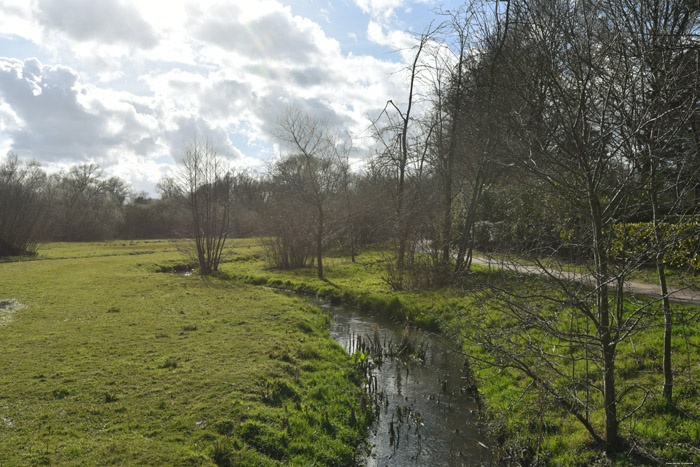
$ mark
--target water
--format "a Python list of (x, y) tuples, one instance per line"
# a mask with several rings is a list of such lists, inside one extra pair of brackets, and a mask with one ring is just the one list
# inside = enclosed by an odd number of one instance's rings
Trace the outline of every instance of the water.
[(355, 350), (358, 335), (366, 342), (379, 340), (383, 345), (385, 355), (371, 373), (376, 379), (376, 392), (380, 410), (379, 416), (370, 431), (369, 440), (372, 451), (359, 462), (367, 466), (467, 466), (490, 465), (491, 452), (483, 435), (478, 428), (478, 407), (471, 391), (464, 356), (454, 350), (446, 338), (412, 329), (413, 341), (424, 348), (423, 359), (385, 356), (387, 348), (396, 348), (405, 329), (402, 325), (361, 312), (351, 307), (321, 304), (331, 315), (331, 337), (351, 353)]
[(12, 322), (13, 315), (16, 311), (20, 310), (23, 306), (14, 297), (9, 299), (0, 299), (0, 326), (4, 326)]

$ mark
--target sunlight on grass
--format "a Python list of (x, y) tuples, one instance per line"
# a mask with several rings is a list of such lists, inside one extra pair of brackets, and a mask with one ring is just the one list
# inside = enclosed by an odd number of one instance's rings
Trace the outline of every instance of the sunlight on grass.
[[(327, 336), (327, 316), (299, 299), (288, 298), (260, 288), (220, 280), (153, 272), (154, 265), (186, 261), (172, 241), (134, 241), (87, 244), (47, 244), (33, 260), (0, 264), (3, 298), (12, 298), (25, 305), (0, 332), (0, 465), (52, 464), (75, 465), (94, 464), (198, 465), (293, 462), (300, 464), (345, 465), (351, 463), (365, 427), (361, 419), (351, 424), (347, 414), (351, 406), (360, 413), (351, 359)], [(288, 390), (277, 392), (264, 389), (271, 382)], [(234, 249), (245, 254), (246, 242), (235, 243)], [(333, 426), (332, 432), (322, 428), (325, 420)]]

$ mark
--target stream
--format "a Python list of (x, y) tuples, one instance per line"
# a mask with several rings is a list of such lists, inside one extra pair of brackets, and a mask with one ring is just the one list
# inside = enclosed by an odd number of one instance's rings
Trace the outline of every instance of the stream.
[[(359, 349), (370, 353), (372, 384), (379, 414), (369, 433), (370, 453), (357, 461), (364, 466), (464, 466), (490, 465), (491, 453), (485, 436), (478, 428), (478, 406), (471, 390), (464, 356), (452, 350), (454, 346), (441, 336), (405, 326), (386, 319), (361, 312), (353, 307), (314, 302), (331, 315), (330, 336), (351, 354)], [(410, 341), (411, 354), (395, 356)], [(366, 350), (369, 344), (373, 351)]]

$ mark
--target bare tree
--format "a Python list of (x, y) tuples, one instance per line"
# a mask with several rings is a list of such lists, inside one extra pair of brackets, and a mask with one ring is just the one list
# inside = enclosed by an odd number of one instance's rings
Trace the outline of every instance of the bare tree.
[(277, 138), (291, 150), (292, 154), (274, 166), (272, 177), (273, 182), (282, 186), (291, 194), (298, 196), (301, 201), (314, 208), (317, 274), (320, 279), (324, 279), (323, 262), (324, 239), (326, 234), (326, 211), (330, 197), (336, 193), (342, 180), (342, 171), (339, 166), (344, 146), (343, 142), (332, 130), (327, 122), (304, 112), (296, 107), (288, 107), (279, 120)]
[(309, 209), (309, 205), (299, 198), (298, 194), (291, 190), (283, 183), (277, 183), (273, 177), (269, 184), (268, 192), (269, 197), (264, 207), (264, 216), (266, 223), (264, 231), (269, 235), (261, 238), (261, 242), (270, 266), (279, 269), (294, 269), (306, 267), (310, 261), (314, 259), (316, 253), (315, 240), (316, 235), (309, 235), (309, 226), (314, 224), (313, 208)]
[(439, 234), (440, 260), (444, 268), (448, 265), (452, 258), (454, 210), (456, 176), (458, 154), (466, 146), (461, 134), (466, 125), (464, 108), (468, 75), (468, 62), (474, 58), (470, 56), (470, 48), (473, 44), (472, 23), (472, 5), (466, 4), (458, 9), (441, 13), (447, 18), (439, 30), (444, 37), (442, 46), (434, 53), (435, 65), (432, 70), (432, 78), (434, 101), (433, 109), (435, 124), (433, 135), (435, 142), (430, 159), (440, 181), (439, 187), (441, 192), (441, 216)]
[[(629, 160), (640, 167), (640, 191), (645, 192), (651, 212), (653, 235), (650, 244), (655, 251), (654, 260), (657, 269), (664, 319), (663, 369), (664, 375), (663, 395), (670, 405), (672, 401), (673, 379), (671, 360), (671, 342), (673, 318), (669, 297), (664, 257), (670, 243), (680, 243), (680, 238), (667, 238), (669, 232), (663, 233), (662, 227), (668, 214), (685, 213), (686, 200), (696, 193), (697, 181), (697, 150), (692, 139), (692, 122), (697, 118), (700, 99), (700, 73), (698, 69), (698, 52), (700, 48), (697, 33), (700, 22), (700, 4), (693, 2), (639, 0), (610, 3), (607, 14), (620, 38), (617, 53), (635, 64), (636, 72), (633, 76), (634, 90), (630, 97), (630, 102), (619, 110), (626, 113), (625, 125), (634, 138), (629, 147)], [(683, 173), (689, 167), (691, 174)]]
[(196, 258), (202, 275), (209, 275), (218, 270), (226, 241), (229, 236), (232, 222), (231, 215), (231, 188), (232, 176), (226, 165), (224, 160), (206, 140), (204, 142), (196, 141), (186, 149), (178, 175), (178, 183), (191, 215)]
[(409, 88), (405, 105), (396, 104), (392, 99), (388, 100), (384, 108), (372, 125), (380, 148), (379, 160), (390, 172), (395, 172), (396, 188), (394, 207), (395, 213), (395, 237), (398, 244), (397, 248), (396, 267), (399, 280), (395, 283), (399, 285), (403, 274), (409, 236), (408, 198), (407, 181), (408, 175), (413, 165), (417, 170), (419, 180), (421, 177), (427, 154), (430, 147), (430, 141), (435, 122), (431, 121), (427, 125), (414, 117), (413, 113), (418, 95), (418, 89), (421, 73), (427, 70), (423, 57), (424, 52), (433, 44), (434, 36), (439, 29), (431, 24), (419, 38), (412, 61), (407, 68)]
[[(512, 163), (544, 183), (543, 187), (571, 206), (577, 216), (585, 221), (579, 234), (591, 259), (590, 277), (584, 284), (569, 281), (565, 273), (556, 273), (542, 264), (541, 273), (548, 276), (557, 287), (548, 292), (539, 288), (494, 286), (501, 303), (502, 329), (482, 328), (478, 339), (492, 349), (498, 366), (515, 368), (532, 379), (533, 384), (579, 420), (596, 440), (610, 453), (620, 450), (619, 423), (635, 411), (622, 415), (617, 412), (621, 399), (640, 392), (642, 404), (649, 390), (636, 386), (618, 387), (615, 366), (618, 344), (635, 333), (644, 322), (646, 307), (629, 310), (625, 307), (622, 290), (626, 269), (614, 270), (610, 256), (612, 225), (625, 220), (630, 202), (631, 182), (638, 174), (634, 165), (626, 163), (626, 150), (634, 136), (625, 129), (625, 119), (621, 111), (629, 105), (634, 88), (630, 78), (635, 69), (634, 63), (614, 49), (618, 36), (603, 19), (598, 2), (583, 2), (522, 0), (511, 2), (508, 14), (516, 16), (507, 38), (493, 52), (508, 72), (502, 75), (501, 84), (514, 93), (509, 112), (509, 131), (514, 137)], [(578, 397), (581, 385), (601, 393), (605, 425), (602, 434), (589, 417), (595, 399)], [(600, 380), (593, 382), (589, 364), (599, 370)], [(610, 294), (610, 285), (616, 285), (617, 295)], [(583, 354), (573, 348), (584, 349)], [(583, 376), (580, 362), (584, 362)]]
[(354, 263), (356, 259), (356, 235), (354, 221), (355, 214), (352, 199), (352, 182), (353, 178), (350, 168), (350, 158), (349, 160), (350, 147), (346, 147), (338, 153), (338, 167), (340, 174), (340, 184), (343, 200), (342, 200), (344, 215), (345, 232), (350, 249), (351, 261)]
[(49, 238), (67, 241), (83, 241), (100, 240), (114, 237), (122, 215), (121, 209), (130, 191), (127, 183), (117, 177), (106, 178), (104, 172), (97, 164), (89, 163), (74, 166), (66, 173), (54, 174), (49, 178), (51, 227), (52, 231), (48, 233)]

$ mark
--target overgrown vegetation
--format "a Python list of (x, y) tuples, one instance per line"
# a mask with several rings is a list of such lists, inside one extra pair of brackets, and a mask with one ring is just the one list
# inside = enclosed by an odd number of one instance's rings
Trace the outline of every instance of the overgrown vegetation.
[(42, 186), (44, 175), (37, 165), (22, 166), (15, 155), (10, 155), (6, 161), (0, 166), (0, 257), (14, 256), (34, 253), (37, 242), (40, 236), (40, 221), (44, 213), (42, 204), (43, 200)]
[(653, 253), (655, 250), (654, 245), (659, 241), (662, 245), (663, 262), (675, 269), (689, 269), (700, 272), (700, 222), (697, 218), (689, 219), (682, 218), (673, 223), (668, 222), (659, 224), (656, 230), (652, 222), (640, 223), (629, 223), (613, 226), (614, 232), (614, 241), (610, 253), (613, 258), (620, 259), (626, 257), (639, 257), (641, 261), (647, 264), (654, 264), (655, 258)]
[[(500, 444), (500, 462), (549, 463), (556, 465), (586, 465), (603, 460), (605, 453), (597, 448), (586, 428), (572, 413), (572, 407), (562, 403), (567, 399), (552, 397), (562, 390), (570, 390), (586, 402), (587, 411), (581, 414), (596, 428), (604, 425), (600, 390), (585, 380), (601, 372), (598, 356), (586, 355), (591, 349), (577, 342), (562, 340), (555, 332), (542, 333), (536, 319), (584, 331), (586, 325), (562, 294), (559, 305), (535, 296), (551, 295), (552, 279), (472, 266), (474, 271), (458, 285), (421, 291), (396, 291), (384, 280), (386, 257), (384, 249), (365, 249), (353, 262), (347, 254), (328, 255), (326, 281), (318, 280), (310, 268), (289, 271), (269, 270), (263, 260), (250, 253), (241, 256), (240, 260), (223, 265), (223, 272), (229, 277), (255, 284), (285, 289), (352, 304), (363, 309), (443, 332), (464, 343), (464, 351), (470, 357), (479, 392), (494, 437)], [(676, 388), (673, 406), (663, 402), (662, 348), (658, 343), (663, 340), (662, 315), (658, 311), (659, 304), (642, 297), (628, 297), (622, 304), (627, 309), (648, 308), (641, 326), (618, 344), (617, 383), (627, 398), (620, 398), (619, 409), (623, 419), (619, 433), (626, 450), (612, 458), (622, 465), (652, 465), (669, 461), (699, 462), (700, 456), (696, 449), (700, 424), (697, 394), (698, 386), (698, 307), (678, 307), (672, 347), (677, 357), (673, 373)], [(537, 345), (548, 359), (531, 358), (520, 349), (523, 368), (514, 367), (513, 361), (493, 351), (486, 338), (506, 352), (516, 352), (521, 345)], [(534, 314), (528, 332), (513, 324), (514, 313), (525, 313), (529, 310)], [(532, 377), (539, 377), (538, 366), (543, 368), (552, 365), (547, 379), (554, 387), (536, 384)], [(529, 298), (529, 308), (524, 310), (515, 298), (519, 295)], [(498, 289), (510, 291), (506, 297), (497, 296)]]

